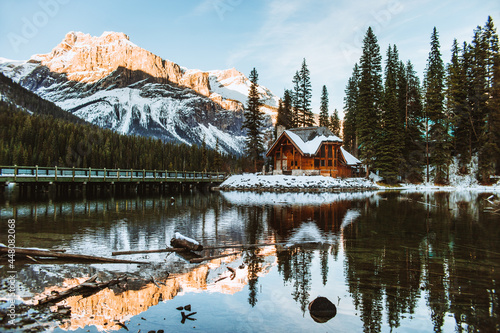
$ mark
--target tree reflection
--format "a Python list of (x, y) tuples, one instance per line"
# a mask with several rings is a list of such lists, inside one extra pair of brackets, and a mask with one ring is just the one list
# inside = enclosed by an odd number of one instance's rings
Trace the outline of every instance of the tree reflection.
[(402, 318), (415, 313), (419, 297), (425, 297), (435, 332), (442, 332), (449, 313), (454, 314), (457, 331), (486, 331), (491, 332), (499, 330), (499, 302), (496, 285), (500, 277), (495, 268), (500, 258), (498, 239), (500, 232), (490, 215), (482, 214), (469, 207), (480, 205), (479, 197), (473, 204), (468, 205), (450, 200), (450, 193), (436, 193), (432, 195), (413, 194), (406, 196), (385, 193), (381, 200), (367, 201), (362, 205), (362, 214), (354, 224), (345, 229), (343, 234), (345, 253), (347, 282), (356, 308), (360, 313), (365, 332), (381, 332), (384, 306), (390, 330), (400, 327)]
[[(248, 301), (251, 306), (254, 307), (258, 301), (257, 294), (258, 296), (258, 275), (262, 270), (263, 257), (259, 256), (260, 249), (254, 247), (245, 251), (244, 261), (248, 268), (248, 276), (247, 274), (249, 291)], [(245, 230), (247, 239), (250, 244), (256, 244), (263, 230), (263, 207), (250, 207), (247, 212), (248, 216), (247, 224)]]

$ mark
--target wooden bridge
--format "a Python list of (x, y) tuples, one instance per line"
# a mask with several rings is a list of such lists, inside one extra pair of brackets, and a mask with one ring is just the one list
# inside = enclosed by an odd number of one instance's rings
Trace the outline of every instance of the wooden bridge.
[(21, 194), (33, 192), (54, 190), (59, 194), (75, 191), (91, 192), (108, 191), (113, 192), (142, 192), (151, 190), (162, 192), (171, 187), (202, 186), (215, 186), (223, 182), (227, 177), (226, 173), (216, 172), (174, 171), (164, 170), (108, 169), (53, 167), (0, 166), (0, 185), (3, 187), (11, 185), (13, 187), (19, 186)]

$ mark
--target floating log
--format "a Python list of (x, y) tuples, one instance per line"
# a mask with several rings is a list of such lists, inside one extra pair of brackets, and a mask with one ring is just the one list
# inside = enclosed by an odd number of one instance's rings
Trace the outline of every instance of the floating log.
[[(40, 257), (47, 258), (49, 257), (62, 258), (81, 261), (99, 262), (106, 263), (127, 263), (146, 264), (146, 262), (108, 258), (94, 256), (74, 254), (70, 254), (57, 252), (53, 252), (48, 250), (40, 250), (21, 248), (14, 248), (16, 255), (21, 255), (35, 257)], [(5, 247), (0, 247), (0, 254), (4, 254), (8, 253), (9, 248)]]
[(194, 258), (190, 260), (190, 263), (200, 263), (204, 261), (209, 260), (221, 258), (234, 255), (240, 254), (242, 252), (234, 252), (232, 253), (224, 254), (212, 256), (205, 257), (199, 258)]
[(203, 250), (203, 246), (196, 241), (196, 240), (186, 237), (181, 234), (177, 232), (176, 232), (170, 243), (172, 247), (177, 248), (183, 248), (187, 249), (191, 251), (199, 251)]
[[(143, 250), (118, 251), (112, 252), (113, 256), (123, 255), (136, 254), (155, 253), (170, 252), (185, 252), (188, 250), (184, 248), (167, 248), (163, 249)], [(281, 245), (285, 245), (286, 243), (283, 242), (279, 243), (265, 243), (251, 244), (229, 245), (224, 245), (209, 247), (203, 247), (203, 250), (230, 249), (231, 248), (242, 248), (259, 247), (268, 246)]]
[(54, 303), (62, 300), (73, 295), (80, 293), (89, 292), (89, 291), (96, 292), (102, 289), (116, 284), (127, 279), (124, 275), (106, 282), (96, 282), (97, 274), (89, 279), (78, 285), (65, 290), (60, 292), (56, 292), (50, 295), (45, 298), (38, 301), (38, 305), (42, 305), (44, 304), (53, 302)]
[(142, 250), (124, 251), (120, 251), (112, 252), (112, 256), (123, 255), (135, 254), (152, 253), (171, 252), (181, 252), (188, 251), (184, 248), (166, 248), (164, 249)]
[(261, 247), (265, 246), (284, 245), (288, 243), (282, 242), (278, 242), (276, 243), (264, 243), (250, 244), (230, 245), (223, 245), (211, 247), (204, 247), (205, 250), (224, 249), (235, 248), (242, 248)]

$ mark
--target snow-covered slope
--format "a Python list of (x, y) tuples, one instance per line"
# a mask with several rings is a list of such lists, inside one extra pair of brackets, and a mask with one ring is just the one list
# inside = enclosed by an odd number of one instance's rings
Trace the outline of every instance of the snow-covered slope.
[[(234, 69), (207, 72), (186, 69), (137, 46), (124, 33), (106, 32), (97, 37), (79, 32), (70, 32), (49, 54), (33, 55), (29, 61), (14, 61), (0, 58), (0, 71), (33, 92), (81, 118), (105, 128), (109, 128), (125, 134), (136, 134), (191, 144), (199, 144), (205, 139), (207, 146), (214, 148), (218, 140), (221, 151), (241, 154), (245, 136), (241, 128), (244, 104), (247, 98), (250, 81), (241, 73)], [(267, 123), (268, 128), (276, 116), (278, 98), (264, 87), (259, 87), (259, 92), (264, 103), (264, 111), (268, 114)]]

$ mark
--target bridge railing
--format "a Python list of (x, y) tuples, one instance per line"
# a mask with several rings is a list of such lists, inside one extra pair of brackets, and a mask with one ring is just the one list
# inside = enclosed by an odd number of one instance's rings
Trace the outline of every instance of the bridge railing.
[(19, 180), (23, 179), (40, 180), (68, 181), (75, 180), (81, 181), (86, 179), (91, 180), (124, 180), (122, 181), (131, 180), (137, 181), (144, 180), (150, 181), (154, 180), (158, 181), (177, 180), (204, 181), (222, 181), (226, 178), (226, 174), (221, 172), (205, 172), (165, 170), (109, 169), (55, 167), (5, 166), (0, 166), (0, 179), (8, 179)]

